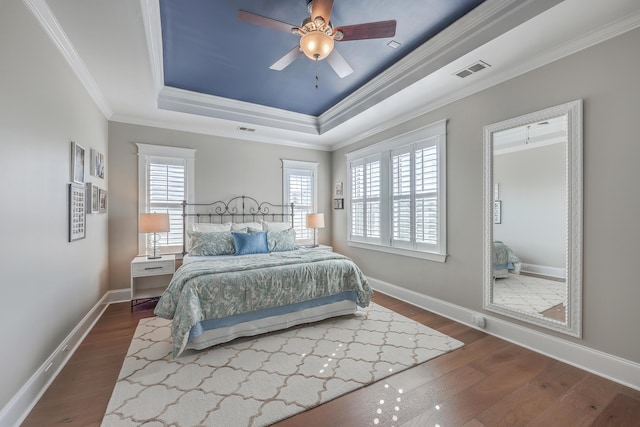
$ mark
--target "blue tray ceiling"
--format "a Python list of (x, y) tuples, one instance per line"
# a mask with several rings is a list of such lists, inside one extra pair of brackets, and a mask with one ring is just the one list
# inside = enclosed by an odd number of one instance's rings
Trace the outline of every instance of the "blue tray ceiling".
[[(392, 38), (338, 42), (335, 46), (353, 69), (353, 73), (341, 80), (325, 60), (316, 63), (303, 55), (282, 71), (273, 71), (268, 67), (298, 44), (299, 36), (253, 25), (237, 19), (238, 10), (242, 9), (298, 26), (308, 14), (305, 0), (188, 0), (160, 0), (160, 8), (163, 44), (164, 81), (166, 86), (272, 107), (313, 116), (320, 115), (416, 48), (480, 4), (484, 0), (335, 0), (331, 20), (334, 27), (393, 19), (397, 21), (396, 36)], [(396, 50), (386, 45), (392, 40), (402, 43)], [(315, 88), (316, 65), (319, 78), (319, 89)]]

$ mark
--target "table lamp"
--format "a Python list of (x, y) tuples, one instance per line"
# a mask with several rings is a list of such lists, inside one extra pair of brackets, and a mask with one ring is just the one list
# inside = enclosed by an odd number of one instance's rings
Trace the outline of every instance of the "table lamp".
[(162, 257), (158, 255), (158, 243), (159, 237), (157, 233), (170, 232), (169, 218), (169, 214), (157, 213), (144, 213), (140, 214), (139, 223), (139, 233), (153, 233), (153, 255), (148, 255), (147, 259), (157, 259)]
[(325, 225), (324, 220), (324, 213), (310, 213), (312, 214), (307, 214), (306, 219), (306, 228), (314, 228), (314, 236), (313, 247), (318, 247), (317, 240), (317, 228), (324, 228)]

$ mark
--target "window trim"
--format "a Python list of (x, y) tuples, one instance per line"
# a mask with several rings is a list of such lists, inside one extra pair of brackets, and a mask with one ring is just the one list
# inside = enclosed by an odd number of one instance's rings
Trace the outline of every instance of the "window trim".
[[(290, 205), (287, 183), (287, 175), (288, 171), (302, 170), (311, 172), (312, 176), (312, 200), (311, 213), (317, 213), (318, 207), (318, 169), (319, 163), (317, 162), (295, 160), (281, 159), (282, 163), (282, 195), (283, 205)], [(302, 239), (298, 237), (296, 240), (300, 244), (310, 244), (313, 240), (313, 236), (309, 239)]]
[[(362, 239), (353, 239), (351, 235), (352, 230), (351, 193), (346, 199), (345, 207), (348, 216), (347, 225), (348, 229), (347, 242), (348, 246), (384, 252), (439, 262), (445, 262), (447, 257), (446, 214), (446, 124), (448, 120), (444, 119), (433, 123), (404, 133), (389, 139), (346, 154), (347, 160), (347, 191), (352, 192), (352, 176), (351, 167), (353, 162), (362, 161), (378, 156), (382, 160), (381, 169), (388, 173), (391, 166), (390, 162), (392, 150), (411, 145), (419, 146), (433, 138), (437, 138), (435, 144), (438, 148), (438, 187), (437, 191), (438, 203), (438, 242), (434, 250), (423, 250), (393, 246), (382, 243), (366, 241)], [(391, 175), (387, 174), (381, 181), (381, 194), (387, 204), (383, 206), (383, 210), (389, 211), (391, 207)], [(389, 227), (391, 216), (390, 211), (388, 215), (382, 214), (382, 227)], [(382, 235), (391, 233), (391, 229), (382, 231)]]
[[(147, 203), (146, 166), (149, 158), (163, 158), (184, 161), (185, 165), (185, 194), (187, 199), (187, 203), (193, 203), (195, 198), (195, 149), (137, 143), (138, 151), (138, 216), (136, 219), (136, 230), (137, 232), (140, 213), (147, 213)], [(145, 234), (138, 233), (138, 252), (139, 256), (146, 255), (147, 251), (146, 244), (147, 239)], [(175, 253), (181, 255), (181, 250)]]

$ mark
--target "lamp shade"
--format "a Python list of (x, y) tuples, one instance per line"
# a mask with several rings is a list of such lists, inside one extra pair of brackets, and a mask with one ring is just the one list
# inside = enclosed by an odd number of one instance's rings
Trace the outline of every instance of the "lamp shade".
[(140, 214), (139, 227), (139, 233), (157, 233), (168, 232), (170, 231), (169, 218), (169, 214), (157, 213), (144, 213)]
[(306, 224), (307, 228), (313, 228), (315, 229), (320, 228), (324, 228), (325, 225), (324, 220), (324, 214), (322, 213), (313, 213), (311, 214), (307, 214), (306, 219)]

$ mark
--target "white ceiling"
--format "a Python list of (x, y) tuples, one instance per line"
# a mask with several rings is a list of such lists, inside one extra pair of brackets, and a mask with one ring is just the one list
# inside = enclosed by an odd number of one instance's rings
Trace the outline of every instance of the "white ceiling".
[[(389, 127), (605, 40), (640, 26), (640, 0), (566, 0), (440, 68), (417, 82), (374, 105), (343, 123), (319, 135), (254, 124), (158, 109), (158, 96), (162, 88), (161, 77), (150, 56), (155, 54), (147, 40), (143, 12), (157, 7), (157, 0), (24, 0), (51, 36), (109, 120), (174, 129), (248, 140), (329, 150), (340, 148)], [(463, 79), (451, 75), (479, 60), (487, 62), (491, 67)], [(257, 129), (252, 133), (239, 131), (239, 125)]]

